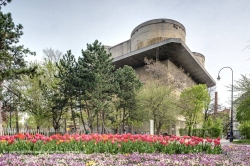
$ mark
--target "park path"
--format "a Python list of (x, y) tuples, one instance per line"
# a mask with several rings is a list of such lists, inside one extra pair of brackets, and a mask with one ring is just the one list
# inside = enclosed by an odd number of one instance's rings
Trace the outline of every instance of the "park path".
[[(234, 145), (234, 143), (229, 141), (230, 140), (222, 139), (220, 141), (222, 146), (223, 145)], [(237, 141), (235, 138), (234, 141)]]
[[(241, 145), (239, 144), (235, 144), (234, 142), (230, 142), (230, 141), (225, 139), (221, 139), (220, 141), (222, 146), (225, 145)], [(236, 141), (239, 139), (235, 139), (232, 141)], [(244, 146), (249, 146), (250, 148), (250, 145), (246, 145)]]

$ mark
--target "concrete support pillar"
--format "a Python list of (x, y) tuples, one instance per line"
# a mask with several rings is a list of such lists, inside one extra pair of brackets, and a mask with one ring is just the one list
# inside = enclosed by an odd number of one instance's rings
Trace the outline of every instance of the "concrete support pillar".
[(154, 120), (150, 120), (150, 135), (154, 135)]

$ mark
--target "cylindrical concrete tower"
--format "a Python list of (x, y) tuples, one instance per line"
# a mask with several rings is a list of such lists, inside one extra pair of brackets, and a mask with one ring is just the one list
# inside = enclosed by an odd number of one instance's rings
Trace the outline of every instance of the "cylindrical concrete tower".
[(193, 54), (195, 57), (204, 68), (205, 66), (205, 56), (202, 54), (197, 52), (193, 52)]
[(178, 38), (182, 39), (183, 42), (185, 42), (186, 33), (185, 28), (182, 24), (174, 20), (168, 19), (153, 19), (155, 20), (150, 20), (139, 25), (132, 31), (131, 36), (131, 51), (132, 51), (148, 46), (161, 41), (165, 40), (169, 38)]

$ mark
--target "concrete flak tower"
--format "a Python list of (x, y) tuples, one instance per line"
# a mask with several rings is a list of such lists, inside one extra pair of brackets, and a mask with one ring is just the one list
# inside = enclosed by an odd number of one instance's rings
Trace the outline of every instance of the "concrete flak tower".
[(192, 84), (188, 84), (186, 85), (199, 84), (205, 84), (209, 87), (215, 86), (215, 82), (213, 79), (205, 69), (205, 56), (200, 53), (191, 51), (186, 44), (186, 30), (184, 26), (179, 22), (171, 19), (159, 18), (161, 19), (155, 19), (144, 22), (135, 27), (132, 31), (129, 39), (113, 46), (105, 46), (106, 51), (112, 54), (113, 61), (116, 68), (123, 67), (124, 65), (128, 65), (133, 67), (137, 73), (139, 75), (143, 73), (145, 62), (145, 58), (152, 59), (156, 59), (160, 61), (168, 66), (168, 68), (176, 72), (180, 70), (184, 73), (183, 77), (187, 78)]
[(131, 51), (134, 51), (145, 47), (162, 41), (167, 39), (174, 38), (180, 38), (185, 44), (186, 32), (185, 27), (180, 23), (174, 20), (168, 19), (153, 19), (155, 20), (150, 20), (143, 23), (139, 25), (135, 28), (134, 29), (131, 34)]

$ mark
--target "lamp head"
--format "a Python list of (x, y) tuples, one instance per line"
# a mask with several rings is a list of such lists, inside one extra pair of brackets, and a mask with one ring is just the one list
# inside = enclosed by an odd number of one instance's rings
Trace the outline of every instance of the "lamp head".
[(221, 79), (219, 75), (218, 74), (217, 80), (219, 81)]

